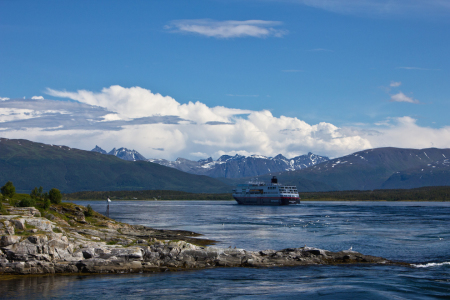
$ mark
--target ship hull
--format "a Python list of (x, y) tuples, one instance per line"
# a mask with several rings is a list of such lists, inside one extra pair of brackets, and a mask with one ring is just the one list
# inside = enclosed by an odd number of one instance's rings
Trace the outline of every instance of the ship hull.
[(237, 201), (238, 204), (243, 205), (257, 205), (278, 206), (285, 205), (300, 204), (300, 198), (290, 197), (250, 197), (234, 196), (233, 194), (233, 198)]

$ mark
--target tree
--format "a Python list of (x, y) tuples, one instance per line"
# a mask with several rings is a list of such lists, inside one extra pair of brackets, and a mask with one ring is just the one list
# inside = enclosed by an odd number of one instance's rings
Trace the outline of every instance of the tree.
[(15, 188), (12, 182), (10, 181), (9, 181), (1, 188), (1, 192), (5, 197), (9, 197), (12, 198), (15, 194)]
[(38, 194), (38, 188), (36, 187), (31, 191), (30, 196), (32, 199), (37, 199), (39, 195)]
[(43, 195), (43, 188), (41, 185), (38, 190), (38, 196), (42, 201)]
[(51, 203), (56, 204), (60, 204), (62, 199), (62, 196), (59, 190), (55, 188), (53, 188), (49, 191), (48, 196), (49, 200), (50, 198)]
[(43, 207), (44, 209), (48, 209), (50, 207), (51, 203), (49, 199), (47, 199), (49, 198), (45, 199), (43, 203)]

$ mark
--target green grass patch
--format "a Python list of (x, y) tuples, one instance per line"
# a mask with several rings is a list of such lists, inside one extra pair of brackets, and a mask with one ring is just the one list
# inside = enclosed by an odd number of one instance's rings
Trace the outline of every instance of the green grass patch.
[(25, 228), (28, 229), (36, 229), (36, 226), (29, 224), (26, 222), (25, 223)]
[(58, 228), (56, 228), (56, 227), (52, 229), (54, 233), (62, 233), (62, 230)]

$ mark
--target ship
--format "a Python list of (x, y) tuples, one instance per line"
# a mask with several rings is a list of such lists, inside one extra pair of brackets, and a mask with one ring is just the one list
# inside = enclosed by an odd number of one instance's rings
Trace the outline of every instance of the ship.
[(273, 176), (270, 183), (251, 181), (246, 184), (240, 184), (234, 189), (232, 195), (239, 205), (270, 205), (277, 206), (281, 205), (300, 204), (300, 198), (296, 186), (288, 186), (280, 184), (275, 176)]

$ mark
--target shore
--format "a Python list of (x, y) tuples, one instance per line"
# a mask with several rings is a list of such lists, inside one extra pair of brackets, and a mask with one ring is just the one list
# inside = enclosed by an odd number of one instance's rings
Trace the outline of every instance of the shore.
[(89, 217), (85, 216), (86, 208), (72, 203), (64, 203), (59, 205), (52, 205), (48, 211), (40, 211), (31, 207), (26, 208), (6, 207), (7, 214), (0, 215), (0, 279), (11, 275), (54, 274), (136, 273), (190, 270), (219, 267), (274, 267), (289, 266), (355, 264), (408, 264), (395, 262), (379, 257), (365, 255), (351, 250), (334, 252), (307, 246), (278, 250), (247, 251), (243, 249), (219, 248), (213, 246), (215, 241), (204, 239), (197, 233), (178, 230), (160, 230), (138, 225), (132, 225), (121, 223), (97, 213)]

